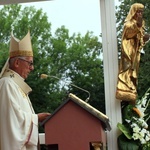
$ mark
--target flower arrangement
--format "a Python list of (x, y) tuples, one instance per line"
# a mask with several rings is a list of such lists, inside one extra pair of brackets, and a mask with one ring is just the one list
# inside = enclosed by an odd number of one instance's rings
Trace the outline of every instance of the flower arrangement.
[(123, 120), (122, 124), (120, 123), (117, 124), (118, 129), (119, 128), (122, 133), (118, 138), (118, 146), (119, 150), (150, 150), (150, 129), (148, 125), (150, 122), (150, 114), (149, 116), (150, 110), (150, 88), (149, 88), (141, 99), (137, 100), (135, 105), (129, 104), (124, 107), (122, 112), (123, 116)]

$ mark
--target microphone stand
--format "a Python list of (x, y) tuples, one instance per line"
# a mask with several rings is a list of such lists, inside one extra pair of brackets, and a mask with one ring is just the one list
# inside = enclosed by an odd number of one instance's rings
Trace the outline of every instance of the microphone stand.
[[(70, 85), (85, 92), (88, 93), (88, 98), (84, 101), (87, 102), (88, 102), (90, 98), (90, 92), (74, 84), (70, 83)], [(54, 78), (58, 80), (63, 80), (55, 76), (49, 76), (45, 74), (41, 74), (41, 78), (44, 79), (49, 78), (47, 77), (51, 77)], [(65, 82), (66, 82), (66, 81), (65, 80)]]

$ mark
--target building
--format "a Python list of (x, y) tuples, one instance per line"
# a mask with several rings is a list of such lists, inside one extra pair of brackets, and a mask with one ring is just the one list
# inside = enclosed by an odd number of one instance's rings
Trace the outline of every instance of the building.
[(87, 103), (76, 96), (72, 94), (69, 94), (68, 99), (65, 101), (63, 103), (60, 107), (56, 109), (52, 115), (45, 120), (42, 124), (44, 126), (45, 130), (45, 143), (48, 147), (49, 150), (69, 150), (67, 149), (76, 150), (95, 150), (94, 147), (97, 147), (104, 149), (102, 150), (106, 149), (106, 130), (110, 131), (111, 129), (108, 117)]

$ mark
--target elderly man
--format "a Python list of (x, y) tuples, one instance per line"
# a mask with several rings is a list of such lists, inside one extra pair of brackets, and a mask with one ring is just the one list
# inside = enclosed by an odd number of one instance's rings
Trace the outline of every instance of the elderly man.
[(50, 115), (49, 113), (43, 113), (35, 114), (31, 103), (28, 95), (32, 90), (27, 84), (24, 80), (28, 77), (29, 73), (34, 69), (33, 62), (33, 55), (30, 37), (29, 31), (26, 36), (20, 41), (12, 35), (11, 38), (10, 44), (9, 57), (2, 70), (0, 76), (0, 150), (38, 150), (38, 122), (43, 121), (46, 117)]

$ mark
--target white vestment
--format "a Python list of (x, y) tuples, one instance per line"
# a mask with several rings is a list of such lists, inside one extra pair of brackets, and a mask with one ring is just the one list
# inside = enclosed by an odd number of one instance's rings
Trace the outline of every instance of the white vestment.
[(34, 112), (32, 105), (28, 96), (28, 93), (32, 91), (30, 87), (25, 83), (23, 78), (13, 71), (9, 69), (7, 69), (0, 80), (0, 150), (37, 150), (38, 136), (38, 116)]

